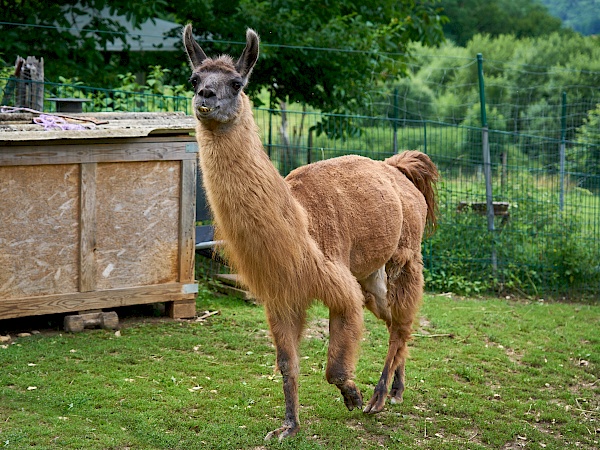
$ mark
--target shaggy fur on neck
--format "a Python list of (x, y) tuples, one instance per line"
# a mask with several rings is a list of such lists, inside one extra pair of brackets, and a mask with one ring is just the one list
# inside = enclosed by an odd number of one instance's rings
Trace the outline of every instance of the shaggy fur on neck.
[(219, 238), (225, 241), (225, 254), (243, 282), (256, 297), (271, 306), (276, 303), (282, 311), (304, 305), (307, 297), (314, 297), (316, 292), (310, 290), (310, 284), (301, 281), (315, 276), (315, 270), (323, 261), (323, 255), (316, 246), (308, 231), (307, 213), (293, 196), (289, 187), (274, 167), (263, 149), (247, 95), (242, 94), (242, 107), (236, 121), (228, 126), (226, 132), (220, 129), (210, 130), (199, 123), (197, 130), (198, 140), (201, 146), (200, 160), (207, 196), (212, 209)]

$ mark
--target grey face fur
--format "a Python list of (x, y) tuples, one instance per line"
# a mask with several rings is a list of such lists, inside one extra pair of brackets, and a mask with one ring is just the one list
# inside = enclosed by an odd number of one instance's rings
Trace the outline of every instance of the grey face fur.
[(240, 97), (258, 57), (259, 51), (259, 37), (253, 30), (248, 29), (246, 35), (246, 46), (239, 59), (235, 61), (230, 56), (224, 55), (214, 59), (207, 57), (202, 49), (192, 36), (192, 26), (188, 24), (184, 30), (183, 41), (192, 69), (192, 74), (190, 78), (194, 91), (193, 108), (196, 116), (200, 122), (205, 123), (211, 122), (226, 123), (230, 122), (237, 117), (240, 106)]

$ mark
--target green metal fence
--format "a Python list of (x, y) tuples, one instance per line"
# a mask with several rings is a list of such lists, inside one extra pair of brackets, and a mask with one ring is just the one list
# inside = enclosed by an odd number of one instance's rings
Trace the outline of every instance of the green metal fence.
[[(492, 130), (488, 132), (488, 146), (495, 150), (489, 164), (489, 178), (484, 167), (482, 127), (471, 127), (431, 121), (401, 121), (383, 118), (330, 115), (292, 111), (286, 111), (288, 136), (284, 138), (281, 132), (281, 110), (256, 109), (255, 115), (271, 158), (283, 175), (303, 164), (350, 153), (381, 159), (391, 155), (397, 149), (419, 149), (429, 154), (439, 167), (443, 177), (439, 186), (440, 222), (437, 232), (424, 243), (424, 260), (429, 288), (439, 291), (450, 291), (470, 294), (489, 291), (542, 296), (594, 296), (600, 294), (600, 173), (581, 173), (568, 163), (562, 172), (556, 165), (540, 163), (540, 159), (558, 158), (562, 144), (571, 162), (583, 159), (590, 151), (590, 145), (571, 141)], [(539, 148), (540, 154), (534, 159), (516, 151), (513, 143), (522, 139)], [(491, 219), (487, 213), (486, 179), (491, 197)]]
[[(481, 57), (450, 67), (438, 67), (445, 75), (434, 74), (419, 78), (421, 67), (412, 68), (416, 82), (374, 90), (365, 97), (365, 110), (371, 114), (362, 116), (319, 113), (293, 104), (287, 110), (256, 108), (255, 115), (266, 150), (283, 176), (300, 165), (350, 153), (381, 159), (403, 149), (419, 149), (430, 155), (441, 171), (442, 179), (439, 185), (439, 226), (435, 234), (425, 241), (423, 247), (427, 287), (432, 290), (470, 294), (489, 292), (546, 297), (599, 297), (600, 293), (600, 84), (600, 73), (586, 73), (587, 81), (569, 84), (569, 72), (534, 67), (507, 69), (502, 77), (484, 75), (487, 63)], [(45, 97), (81, 97), (93, 100), (83, 106), (85, 111), (181, 111), (191, 113), (190, 99), (186, 97), (166, 97), (77, 86), (64, 86), (48, 83)], [(520, 77), (524, 79), (517, 89), (505, 80)], [(54, 103), (44, 102), (50, 111)]]
[[(57, 103), (53, 99), (60, 98), (83, 99), (82, 106), (83, 112), (147, 112), (152, 111), (161, 112), (166, 111), (191, 113), (190, 97), (178, 96), (168, 96), (151, 93), (91, 87), (80, 84), (67, 84), (44, 82), (44, 89), (43, 112), (56, 112)], [(0, 78), (0, 87), (3, 94), (0, 97), (4, 106), (20, 106), (18, 100), (19, 85), (28, 84), (34, 85), (39, 83), (32, 81), (24, 81), (11, 78)]]

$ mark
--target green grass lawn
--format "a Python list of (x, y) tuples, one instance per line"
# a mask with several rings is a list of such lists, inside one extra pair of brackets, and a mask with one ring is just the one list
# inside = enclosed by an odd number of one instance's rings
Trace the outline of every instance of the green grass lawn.
[[(407, 389), (403, 405), (388, 405), (380, 415), (368, 416), (359, 411), (347, 412), (337, 389), (327, 384), (324, 375), (327, 347), (327, 311), (319, 305), (312, 308), (302, 349), (300, 389), (301, 433), (282, 444), (263, 441), (264, 435), (281, 424), (284, 413), (281, 377), (274, 372), (275, 356), (262, 309), (238, 300), (214, 295), (202, 289), (198, 302), (198, 311), (220, 311), (202, 321), (177, 321), (147, 317), (123, 320), (120, 332), (90, 329), (78, 334), (51, 332), (16, 339), (0, 347), (0, 447), (19, 449), (188, 449), (211, 448), (236, 449), (286, 448), (310, 449), (357, 448), (498, 449), (502, 448), (591, 449), (600, 447), (600, 306), (487, 299), (459, 299), (446, 296), (426, 297), (407, 366)], [(364, 339), (356, 375), (357, 383), (368, 399), (379, 376), (387, 346), (385, 328), (367, 313)]]

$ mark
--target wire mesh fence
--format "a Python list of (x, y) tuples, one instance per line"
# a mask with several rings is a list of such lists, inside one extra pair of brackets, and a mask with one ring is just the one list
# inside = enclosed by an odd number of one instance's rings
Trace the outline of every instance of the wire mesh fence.
[[(419, 149), (430, 155), (441, 171), (442, 179), (439, 185), (439, 228), (423, 245), (426, 280), (429, 289), (469, 294), (490, 292), (559, 297), (600, 297), (600, 72), (585, 72), (534, 66), (510, 66), (493, 60), (479, 67), (476, 58), (438, 61), (434, 65), (424, 59), (410, 67), (411, 78), (368, 93), (364, 98), (366, 115), (326, 114), (301, 105), (289, 105), (287, 109), (255, 108), (255, 119), (261, 131), (265, 149), (280, 172), (285, 175), (296, 167), (320, 160), (351, 153), (382, 159), (404, 149)], [(49, 97), (85, 98), (84, 111), (181, 111), (191, 114), (190, 97), (174, 97), (46, 83), (44, 109), (54, 111), (55, 103), (48, 101)]]
[(19, 86), (25, 84), (42, 85), (44, 94), (43, 107), (43, 112), (57, 112), (57, 99), (70, 99), (81, 100), (82, 112), (180, 112), (191, 113), (191, 103), (189, 97), (179, 96), (168, 96), (154, 93), (92, 87), (81, 84), (67, 84), (47, 82), (24, 81), (13, 78), (0, 78), (0, 87), (3, 93), (1, 99), (4, 106), (22, 107), (27, 105), (20, 104), (18, 94)]
[[(490, 164), (493, 217), (492, 231), (487, 220), (486, 181), (483, 158), (482, 127), (449, 124), (440, 122), (321, 114), (287, 110), (287, 137), (283, 132), (280, 110), (256, 109), (255, 116), (263, 135), (265, 147), (277, 168), (285, 175), (300, 165), (349, 153), (382, 159), (404, 149), (418, 149), (428, 154), (439, 167), (442, 177), (439, 187), (440, 222), (436, 233), (425, 241), (423, 248), (428, 288), (433, 290), (465, 293), (502, 292), (509, 294), (561, 297), (566, 296), (596, 296), (600, 294), (600, 172), (591, 168), (582, 173), (576, 163), (588, 158), (594, 144), (490, 129), (488, 143), (495, 155)], [(529, 146), (537, 148), (535, 157), (524, 154), (514, 143), (526, 138)], [(567, 158), (562, 172), (558, 163), (562, 146)]]

